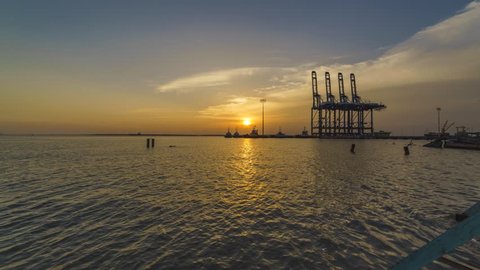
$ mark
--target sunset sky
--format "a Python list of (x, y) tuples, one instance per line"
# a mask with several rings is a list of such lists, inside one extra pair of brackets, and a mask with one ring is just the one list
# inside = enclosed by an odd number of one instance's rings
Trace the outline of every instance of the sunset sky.
[[(247, 128), (242, 125), (244, 118), (250, 118), (254, 125), (261, 126), (261, 99), (266, 98), (266, 133), (275, 133), (281, 125), (283, 132), (294, 134), (309, 126), (311, 101), (310, 72), (315, 69), (322, 79), (324, 71), (339, 72), (356, 74), (359, 93), (361, 98), (386, 103), (387, 109), (377, 114), (377, 129), (392, 131), (397, 135), (421, 134), (436, 130), (436, 107), (442, 107), (442, 119), (480, 131), (480, 2), (443, 0), (439, 1), (258, 1), (142, 1), (39, 1), (5, 0), (0, 10), (0, 133), (192, 133), (201, 134), (224, 133), (228, 127), (247, 133)], [(333, 84), (334, 94), (338, 96), (338, 86), (335, 78)], [(326, 92), (320, 79), (322, 96)]]

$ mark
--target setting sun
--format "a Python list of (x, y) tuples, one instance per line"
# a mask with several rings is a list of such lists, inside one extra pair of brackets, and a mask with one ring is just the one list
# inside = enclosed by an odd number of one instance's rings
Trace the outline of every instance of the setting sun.
[(243, 125), (247, 126), (251, 125), (251, 122), (249, 118), (245, 118), (243, 121)]

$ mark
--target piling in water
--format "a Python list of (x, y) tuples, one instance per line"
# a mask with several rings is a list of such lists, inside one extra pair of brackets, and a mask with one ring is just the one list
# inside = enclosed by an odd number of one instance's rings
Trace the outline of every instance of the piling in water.
[(404, 153), (405, 155), (409, 155), (410, 154), (409, 151), (409, 147), (408, 146), (404, 146)]
[(149, 148), (154, 148), (155, 146), (155, 139), (153, 138), (147, 138), (146, 141), (146, 147)]
[(355, 144), (352, 144), (351, 147), (350, 151), (351, 153), (355, 153)]

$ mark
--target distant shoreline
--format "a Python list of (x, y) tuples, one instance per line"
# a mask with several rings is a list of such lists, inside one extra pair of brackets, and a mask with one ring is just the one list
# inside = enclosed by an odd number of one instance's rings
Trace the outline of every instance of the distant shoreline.
[[(74, 136), (81, 137), (145, 137), (149, 136), (164, 137), (224, 137), (224, 134), (167, 134), (157, 133), (135, 134), (115, 133), (111, 134), (107, 133), (99, 133), (97, 134), (0, 134), (0, 136), (10, 136), (33, 137), (76, 137)], [(400, 139), (415, 140), (429, 140), (424, 136), (400, 136), (378, 137), (321, 137), (321, 138), (310, 136), (304, 136), (288, 135), (284, 137), (261, 136), (257, 137), (248, 137), (251, 139), (355, 139), (368, 140), (373, 139), (378, 140), (387, 139), (396, 140)], [(239, 138), (227, 138), (230, 139), (241, 139), (245, 137), (241, 137)]]
[(122, 136), (134, 137), (151, 136), (183, 136), (187, 137), (194, 136), (199, 137), (197, 136), (214, 137), (222, 137), (225, 135), (221, 134), (161, 134), (153, 133), (139, 134), (117, 133), (111, 133), (113, 134), (108, 133), (88, 134), (80, 134), (82, 133), (76, 134), (40, 134), (28, 133), (24, 133), (22, 134), (0, 134), (0, 136), (54, 136), (58, 137), (71, 136)]

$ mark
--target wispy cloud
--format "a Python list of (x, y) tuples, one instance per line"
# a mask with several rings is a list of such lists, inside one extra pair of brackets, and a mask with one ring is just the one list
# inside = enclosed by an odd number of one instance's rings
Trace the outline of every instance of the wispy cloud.
[(262, 68), (250, 67), (245, 67), (243, 68), (229, 69), (203, 73), (196, 74), (186, 77), (179, 78), (157, 87), (157, 90), (162, 93), (168, 92), (175, 91), (187, 92), (193, 89), (200, 88), (220, 86), (229, 85), (233, 78), (250, 76), (256, 72), (262, 71)]
[(377, 59), (349, 65), (340, 65), (328, 67), (318, 67), (322, 70), (330, 69), (355, 72), (371, 87), (376, 88), (386, 86), (396, 86), (417, 83), (447, 81), (463, 79), (477, 79), (480, 66), (480, 43), (480, 2), (474, 2), (452, 17), (420, 31), (407, 40), (389, 49), (382, 56)]
[(253, 111), (254, 107), (258, 107), (259, 99), (255, 97), (232, 97), (223, 104), (211, 105), (204, 109), (199, 112), (199, 116), (203, 118), (221, 119), (228, 120), (238, 120), (240, 115), (249, 117), (248, 112)]
[(275, 74), (281, 74), (287, 72), (296, 72), (295, 68), (258, 67), (243, 67), (241, 68), (227, 69), (195, 74), (188, 76), (179, 78), (158, 86), (157, 90), (162, 93), (175, 91), (182, 92), (189, 92), (196, 89), (207, 88), (230, 85), (236, 82), (242, 81), (245, 82), (254, 81), (258, 82), (260, 78), (267, 81)]

